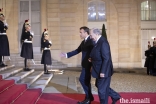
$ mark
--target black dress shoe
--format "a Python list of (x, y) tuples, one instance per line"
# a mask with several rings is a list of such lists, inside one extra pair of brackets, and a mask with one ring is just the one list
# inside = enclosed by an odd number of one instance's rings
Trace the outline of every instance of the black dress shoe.
[(116, 99), (112, 99), (112, 104), (116, 104), (116, 103), (120, 98)]
[(81, 102), (76, 103), (78, 104), (91, 104), (91, 103), (90, 99), (86, 99)]
[(9, 66), (3, 63), (2, 65), (5, 66)]
[(7, 65), (6, 66), (3, 62), (0, 66), (1, 67), (6, 67)]
[(51, 74), (48, 72), (44, 72), (44, 74)]
[(24, 71), (30, 71), (32, 69), (27, 68), (23, 68)]

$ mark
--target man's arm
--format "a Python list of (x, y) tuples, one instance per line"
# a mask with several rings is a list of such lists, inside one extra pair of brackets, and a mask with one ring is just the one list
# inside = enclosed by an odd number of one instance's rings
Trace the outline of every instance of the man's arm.
[(81, 52), (82, 50), (81, 49), (82, 41), (81, 43), (77, 49), (73, 51), (69, 52), (65, 55), (67, 55), (67, 58), (69, 58)]
[(69, 58), (81, 52), (81, 48), (82, 42), (81, 43), (77, 49), (73, 51), (66, 53), (61, 53), (60, 56), (63, 57)]

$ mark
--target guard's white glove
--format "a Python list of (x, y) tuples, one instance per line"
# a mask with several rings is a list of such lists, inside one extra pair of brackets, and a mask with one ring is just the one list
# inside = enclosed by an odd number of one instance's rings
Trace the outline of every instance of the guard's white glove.
[(32, 31), (30, 32), (32, 36), (34, 36), (34, 32)]
[(5, 19), (4, 22), (3, 20), (4, 25), (8, 27), (8, 25)]
[(25, 39), (24, 42), (28, 41), (28, 39)]
[(51, 43), (53, 42), (49, 41), (50, 44), (53, 44)]

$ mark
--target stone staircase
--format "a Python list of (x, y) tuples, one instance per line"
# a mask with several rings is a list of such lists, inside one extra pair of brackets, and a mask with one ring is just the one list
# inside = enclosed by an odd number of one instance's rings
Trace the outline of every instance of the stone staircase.
[[(19, 56), (21, 55), (17, 54), (11, 54), (11, 56), (9, 57), (5, 57), (4, 62), (9, 66), (1, 68), (0, 69), (0, 104), (35, 104), (36, 100), (37, 102), (39, 98), (43, 92), (43, 91), (53, 77), (54, 73), (59, 74), (63, 74), (63, 72), (62, 68), (66, 68), (68, 66), (56, 60), (52, 60), (52, 66), (47, 66), (49, 71), (52, 74), (44, 74), (43, 67), (45, 67), (41, 64), (40, 63), (41, 58), (41, 54), (35, 54), (34, 57), (34, 61), (33, 63), (31, 59), (28, 63), (29, 68), (33, 69), (29, 71), (23, 71), (24, 61), (24, 59)], [(8, 59), (10, 58), (11, 60)]]
[[(9, 60), (9, 57), (5, 57), (5, 59), (4, 59), (6, 64), (9, 65), (15, 65), (17, 67), (23, 67), (24, 65), (24, 58), (20, 57), (20, 54), (11, 54), (10, 57), (11, 60)], [(43, 66), (45, 65), (41, 64), (41, 60), (42, 54), (34, 54), (34, 60), (32, 61), (33, 60), (28, 60), (28, 66), (33, 69), (42, 69), (45, 67)], [(57, 61), (57, 60), (52, 59), (52, 65), (50, 66), (46, 66), (50, 69), (58, 69), (67, 68), (67, 65), (62, 63), (62, 62)]]
[(41, 88), (42, 90), (43, 91), (46, 86), (50, 80), (51, 80), (53, 76), (53, 72), (50, 73), (52, 74), (49, 74), (45, 75), (43, 71), (36, 71), (33, 69), (29, 71), (23, 71), (23, 68), (19, 68), (14, 66), (16, 65), (12, 65), (4, 68), (0, 68), (0, 77), (1, 75), (2, 79), (9, 80), (14, 80), (16, 84), (26, 84), (28, 88)]

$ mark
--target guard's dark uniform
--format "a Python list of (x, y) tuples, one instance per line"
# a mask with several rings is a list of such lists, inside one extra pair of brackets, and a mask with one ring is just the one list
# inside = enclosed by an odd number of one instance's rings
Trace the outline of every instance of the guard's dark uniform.
[[(43, 50), (43, 54), (42, 55), (41, 64), (43, 64), (52, 65), (51, 54), (50, 50), (48, 49), (46, 51), (46, 48), (50, 48), (49, 46), (51, 46), (51, 45), (48, 40), (44, 40), (42, 44), (43, 48), (42, 46)], [(44, 51), (44, 49), (45, 49), (45, 50)]]
[(152, 76), (154, 72), (155, 74), (156, 70), (154, 68), (155, 58), (156, 56), (155, 51), (155, 47), (151, 47), (149, 51), (150, 51), (150, 58), (149, 65), (150, 73)]
[(47, 29), (45, 29), (42, 35), (41, 40), (41, 50), (43, 51), (42, 55), (41, 64), (44, 64), (44, 74), (49, 74), (47, 69), (46, 66), (47, 65), (52, 65), (52, 60), (51, 55), (50, 48), (52, 44), (50, 41), (45, 39), (46, 36), (48, 36), (48, 32), (45, 30)]
[(147, 74), (149, 75), (150, 72), (149, 69), (150, 56), (150, 52), (151, 51), (147, 50), (146, 49), (145, 54), (146, 57), (144, 67), (148, 68), (147, 69)]
[(30, 24), (29, 24), (28, 20), (25, 20), (25, 24), (24, 22), (21, 36), (21, 43), (22, 47), (20, 56), (26, 59), (24, 61), (25, 66), (24, 70), (27, 71), (32, 70), (28, 68), (27, 65), (27, 59), (33, 59), (33, 49), (32, 40), (33, 36), (31, 32), (30, 34), (30, 31), (26, 29), (30, 28)]
[[(8, 37), (7, 36), (6, 31), (8, 28), (9, 27), (5, 24), (4, 23), (1, 19), (0, 22), (0, 67), (8, 66), (6, 65), (2, 62), (2, 56), (4, 60), (4, 56), (10, 56), (9, 45)], [(1, 18), (4, 18), (4, 16), (1, 12), (0, 14)]]
[[(22, 39), (23, 41), (21, 53), (21, 57), (28, 59), (33, 59), (33, 49), (32, 40), (33, 36), (32, 35), (29, 31), (25, 31), (23, 34)], [(27, 38), (28, 41), (27, 42), (25, 41)], [(29, 44), (29, 42), (30, 42), (30, 43)]]

